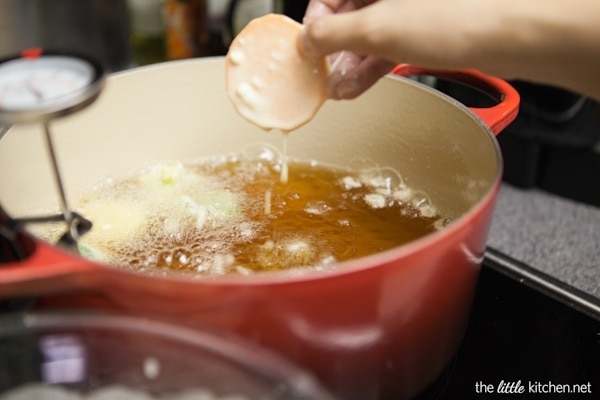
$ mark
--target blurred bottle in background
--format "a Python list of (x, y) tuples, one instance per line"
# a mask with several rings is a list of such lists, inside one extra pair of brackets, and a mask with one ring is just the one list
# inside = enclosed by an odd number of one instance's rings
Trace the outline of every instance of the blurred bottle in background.
[(164, 61), (167, 59), (166, 54), (166, 45), (165, 22), (163, 6), (163, 0), (127, 0), (130, 24), (130, 42), (132, 53), (133, 62), (137, 65), (145, 65)]
[(172, 60), (204, 56), (208, 55), (208, 32), (207, 9), (206, 0), (164, 0), (166, 27), (166, 44), (167, 58)]
[(144, 65), (163, 61), (198, 57), (208, 55), (207, 47), (208, 41), (207, 5), (205, 0), (128, 0), (131, 29), (131, 44), (134, 62), (138, 65)]

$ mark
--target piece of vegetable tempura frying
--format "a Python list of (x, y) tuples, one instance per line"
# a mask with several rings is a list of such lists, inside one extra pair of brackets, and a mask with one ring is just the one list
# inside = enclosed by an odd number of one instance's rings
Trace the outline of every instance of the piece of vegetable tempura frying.
[(267, 130), (279, 129), (285, 132), (291, 131), (311, 120), (326, 99), (325, 84), (329, 66), (325, 58), (311, 59), (301, 53), (297, 47), (298, 36), (304, 28), (301, 24), (284, 15), (276, 14), (269, 14), (253, 20), (237, 35), (231, 44), (226, 57), (226, 91), (238, 113), (254, 124)]

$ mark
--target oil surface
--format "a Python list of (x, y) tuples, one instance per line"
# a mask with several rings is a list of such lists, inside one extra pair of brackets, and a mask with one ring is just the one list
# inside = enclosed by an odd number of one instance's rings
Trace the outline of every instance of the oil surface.
[(234, 156), (193, 162), (154, 165), (117, 182), (110, 180), (94, 187), (82, 197), (77, 209), (94, 223), (94, 227), (80, 242), (82, 255), (122, 267), (152, 274), (164, 274), (176, 271), (194, 275), (251, 274), (262, 271), (336, 268), (339, 262), (371, 254), (398, 246), (428, 234), (446, 224), (426, 197), (406, 187), (394, 171), (387, 169), (351, 171), (324, 166), (314, 162), (289, 161), (288, 181), (281, 181), (282, 162), (266, 150), (257, 158)]

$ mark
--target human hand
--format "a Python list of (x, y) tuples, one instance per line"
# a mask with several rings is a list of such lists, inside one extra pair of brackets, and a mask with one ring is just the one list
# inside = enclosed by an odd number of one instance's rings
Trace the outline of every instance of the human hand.
[(521, 79), (565, 88), (600, 99), (600, 47), (596, 46), (600, 38), (600, 3), (587, 0), (489, 0), (483, 1), (454, 0), (309, 0), (304, 21), (306, 27), (297, 44), (305, 54), (316, 56), (329, 56), (332, 68), (327, 87), (328, 97), (335, 99), (348, 99), (358, 96), (389, 71), (396, 63), (408, 63), (432, 69), (476, 68), (485, 73), (509, 79)]
[(310, 25), (324, 16), (357, 10), (378, 0), (355, 1), (351, 0), (311, 0), (308, 5), (302, 22), (307, 26), (311, 26), (311, 31), (301, 37), (300, 47), (305, 53), (317, 56), (328, 55), (331, 69), (326, 88), (328, 97), (335, 99), (348, 99), (356, 97), (376, 82), (379, 78), (388, 73), (395, 63), (380, 57), (368, 55), (362, 55), (348, 50), (336, 51), (337, 47), (344, 48), (341, 44), (331, 47), (315, 47), (313, 40), (314, 29), (318, 30), (319, 24), (316, 29)]
[(329, 55), (331, 71), (327, 86), (328, 97), (335, 99), (349, 99), (358, 96), (399, 63), (409, 63), (434, 68), (456, 68), (468, 65), (467, 51), (479, 43), (477, 36), (483, 30), (494, 30), (496, 22), (494, 12), (501, 7), (506, 7), (505, 0), (490, 0), (482, 2), (473, 2), (469, 0), (456, 0), (450, 3), (438, 0), (310, 0), (303, 23), (307, 26), (299, 42), (300, 51), (317, 56)]

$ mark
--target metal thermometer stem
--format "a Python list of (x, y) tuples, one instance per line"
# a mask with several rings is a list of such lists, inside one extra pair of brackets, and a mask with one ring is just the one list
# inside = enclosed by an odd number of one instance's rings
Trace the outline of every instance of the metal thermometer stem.
[(66, 223), (67, 223), (69, 232), (72, 238), (76, 240), (78, 239), (78, 235), (73, 215), (68, 204), (64, 188), (59, 170), (57, 159), (54, 148), (49, 127), (49, 122), (43, 123), (44, 129), (46, 145), (49, 154), (55, 181), (58, 191), (60, 204), (64, 217)]

